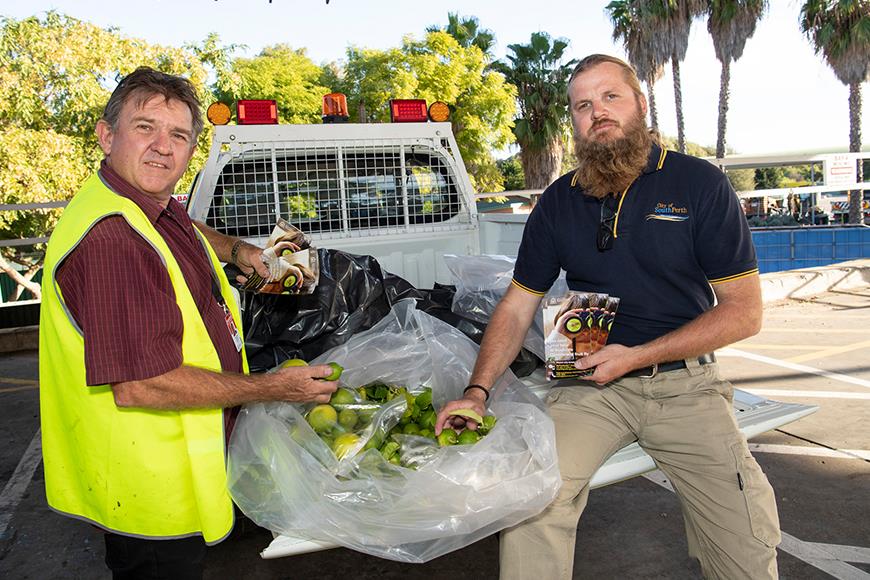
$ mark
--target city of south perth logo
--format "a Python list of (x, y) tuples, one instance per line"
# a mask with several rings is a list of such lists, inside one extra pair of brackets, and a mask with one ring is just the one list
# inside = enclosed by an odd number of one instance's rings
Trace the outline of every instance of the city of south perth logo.
[(677, 207), (672, 203), (666, 203), (660, 202), (656, 204), (653, 213), (651, 213), (646, 215), (646, 220), (655, 220), (677, 222), (681, 222), (689, 219), (687, 207)]

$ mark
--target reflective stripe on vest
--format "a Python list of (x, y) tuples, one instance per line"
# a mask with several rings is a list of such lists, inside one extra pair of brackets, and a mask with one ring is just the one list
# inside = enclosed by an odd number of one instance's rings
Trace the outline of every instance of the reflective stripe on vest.
[[(158, 252), (167, 269), (183, 321), (182, 355), (184, 365), (220, 371), (219, 359), (178, 264), (161, 236), (134, 202), (110, 191), (96, 175), (89, 178), (62, 214), (49, 242), (45, 258), (39, 344), (41, 426), (47, 500), (54, 510), (89, 521), (116, 533), (143, 537), (174, 538), (201, 534), (207, 543), (217, 543), (228, 535), (233, 526), (233, 510), (226, 480), (222, 408), (176, 411), (116, 407), (110, 385), (86, 386), (83, 336), (66, 308), (55, 278), (56, 268), (98, 221), (110, 215), (119, 215)], [(197, 230), (210, 259), (224, 297), (240, 330), (242, 325), (235, 299), (215, 253)], [(244, 372), (248, 367), (242, 350)]]

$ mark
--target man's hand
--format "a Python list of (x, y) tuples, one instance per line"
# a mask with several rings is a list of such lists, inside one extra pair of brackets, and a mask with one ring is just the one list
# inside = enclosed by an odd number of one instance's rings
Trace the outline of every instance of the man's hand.
[(324, 365), (316, 365), (314, 366), (288, 367), (279, 370), (274, 373), (275, 378), (280, 379), (281, 384), (286, 390), (279, 398), (284, 401), (295, 402), (307, 402), (328, 403), (332, 394), (338, 389), (338, 382), (323, 380), (333, 372), (332, 366)]
[(647, 365), (638, 360), (633, 349), (619, 344), (611, 344), (590, 355), (579, 358), (575, 363), (575, 367), (581, 370), (595, 368), (594, 374), (583, 379), (590, 380), (600, 385), (605, 384), (621, 377), (633, 370)]
[(476, 430), (478, 426), (477, 422), (460, 416), (451, 415), (451, 412), (461, 409), (472, 409), (482, 416), (486, 414), (485, 401), (485, 395), (478, 389), (471, 389), (462, 398), (448, 402), (439, 412), (436, 418), (435, 427), (435, 436), (439, 435), (445, 428), (452, 428), (456, 430), (460, 430), (467, 427), (472, 430)]
[(243, 284), (247, 281), (247, 275), (249, 275), (254, 271), (267, 281), (271, 278), (269, 267), (263, 262), (263, 252), (264, 250), (252, 244), (243, 241), (238, 249), (235, 263), (246, 276), (237, 276), (237, 281)]

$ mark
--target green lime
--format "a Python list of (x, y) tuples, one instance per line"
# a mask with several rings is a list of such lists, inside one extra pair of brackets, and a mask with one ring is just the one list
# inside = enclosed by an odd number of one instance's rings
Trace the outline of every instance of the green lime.
[(482, 422), (479, 426), (478, 430), (482, 436), (488, 434), (495, 425), (497, 421), (496, 417), (492, 415), (485, 415)]
[(355, 447), (359, 441), (359, 436), (353, 433), (344, 433), (335, 438), (332, 447), (333, 451), (338, 459), (342, 459), (351, 454), (355, 451)]
[(434, 409), (430, 408), (422, 413), (419, 423), (422, 427), (430, 429), (434, 429), (435, 423), (437, 418), (437, 414)]
[(437, 436), (438, 445), (442, 447), (447, 446), (451, 446), (457, 444), (458, 438), (456, 432), (451, 429), (446, 429)]
[(339, 388), (331, 395), (330, 404), (335, 405), (344, 405), (351, 404), (356, 402), (356, 398), (352, 390), (344, 388)]
[(284, 278), (283, 283), (284, 288), (292, 288), (296, 286), (297, 280), (297, 276), (291, 274)]
[(434, 433), (432, 430), (427, 428), (422, 428), (419, 433), (419, 436), (424, 437), (431, 439), (435, 439)]
[(342, 409), (338, 414), (338, 423), (345, 429), (349, 431), (353, 429), (356, 425), (358, 421), (358, 417), (355, 411), (351, 409)]
[(283, 257), (292, 255), (294, 253), (293, 250), (292, 250), (288, 248), (284, 248), (281, 252), (281, 256)]
[(472, 445), (476, 443), (481, 439), (481, 435), (475, 431), (466, 429), (459, 434), (458, 439), (458, 444), (463, 445)]
[(315, 432), (322, 434), (329, 432), (337, 424), (338, 415), (334, 407), (328, 404), (320, 404), (311, 409), (307, 416), (307, 421)]
[(279, 366), (279, 368), (299, 367), (308, 366), (307, 362), (301, 359), (296, 358), (292, 358), (284, 361)]
[(332, 373), (321, 380), (330, 381), (337, 381), (340, 377), (343, 371), (344, 370), (342, 366), (335, 362), (330, 362), (326, 364), (332, 368)]
[(414, 435), (419, 435), (421, 430), (417, 424), (413, 423), (409, 423), (403, 427), (403, 434)]

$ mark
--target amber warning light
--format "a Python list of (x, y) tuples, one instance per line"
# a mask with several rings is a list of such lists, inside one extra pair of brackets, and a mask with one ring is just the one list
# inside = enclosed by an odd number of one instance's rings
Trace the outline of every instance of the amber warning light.
[(241, 125), (264, 124), (278, 124), (276, 100), (239, 100), (237, 103), (237, 122)]
[(331, 93), (323, 96), (322, 101), (322, 118), (324, 123), (338, 123), (347, 122), (349, 118), (347, 107), (346, 96), (341, 93)]

